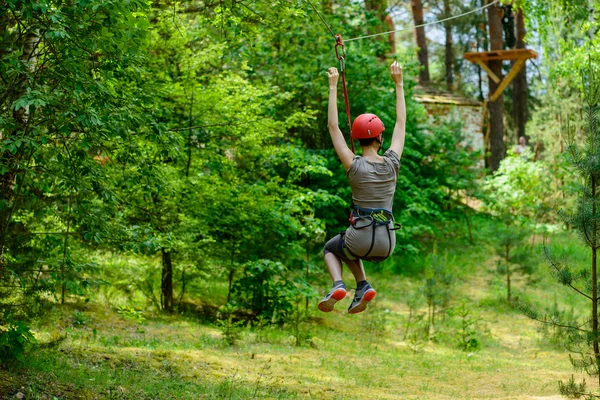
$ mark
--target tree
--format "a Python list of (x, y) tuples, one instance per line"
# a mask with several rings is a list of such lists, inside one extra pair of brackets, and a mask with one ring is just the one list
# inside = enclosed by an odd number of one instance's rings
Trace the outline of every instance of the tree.
[(121, 141), (128, 141), (134, 132), (143, 136), (148, 115), (143, 109), (148, 97), (140, 80), (139, 68), (147, 37), (146, 2), (93, 1), (77, 3), (47, 0), (36, 2), (1, 2), (0, 8), (0, 116), (0, 281), (6, 289), (1, 297), (0, 312), (9, 309), (12, 313), (19, 308), (6, 303), (32, 305), (39, 291), (58, 292), (63, 303), (68, 290), (88, 282), (81, 273), (89, 264), (89, 260), (78, 259), (72, 249), (75, 244), (84, 245), (102, 240), (105, 227), (112, 224), (116, 199), (107, 188), (108, 179), (103, 163), (94, 158)]
[[(588, 265), (580, 267), (569, 265), (567, 261), (558, 259), (553, 255), (548, 246), (544, 246), (544, 252), (558, 282), (562, 285), (569, 288), (588, 301), (588, 316), (578, 321), (562, 321), (557, 318), (546, 318), (525, 305), (520, 308), (531, 318), (547, 324), (562, 328), (569, 337), (569, 348), (580, 355), (581, 359), (569, 358), (575, 370), (583, 371), (600, 381), (600, 340), (598, 306), (599, 299), (598, 286), (597, 255), (600, 244), (598, 236), (600, 232), (600, 211), (599, 207), (600, 187), (600, 128), (598, 124), (598, 109), (600, 105), (600, 76), (595, 65), (590, 62), (588, 68), (582, 72), (583, 101), (582, 112), (586, 118), (586, 124), (584, 128), (585, 142), (583, 146), (577, 144), (575, 138), (577, 131), (571, 127), (566, 126), (567, 148), (572, 166), (581, 178), (579, 188), (579, 202), (573, 210), (559, 212), (562, 218), (577, 231), (583, 243), (588, 249), (590, 257)], [(560, 382), (559, 389), (562, 394), (571, 398), (599, 398), (600, 394), (588, 390), (584, 382), (577, 384), (573, 378), (567, 382)]]
[(531, 248), (528, 244), (528, 240), (535, 231), (537, 223), (545, 220), (545, 215), (549, 212), (553, 198), (553, 184), (547, 171), (548, 167), (543, 161), (530, 161), (532, 154), (529, 150), (521, 155), (511, 154), (501, 162), (500, 166), (492, 175), (487, 177), (483, 188), (487, 191), (488, 209), (498, 220), (500, 224), (494, 233), (494, 246), (499, 259), (497, 271), (506, 277), (507, 301), (510, 305), (512, 298), (512, 278), (515, 273), (529, 274), (533, 272), (529, 255)]
[[(430, 80), (427, 41), (425, 34), (425, 29), (423, 26), (415, 28), (415, 39), (418, 50), (417, 55), (421, 68), (419, 71), (419, 84), (427, 84)], [(422, 25), (424, 21), (422, 0), (411, 0), (411, 6), (414, 24), (416, 26)]]
[[(503, 136), (504, 136), (504, 102), (502, 94), (494, 101), (488, 103), (489, 113), (489, 143), (490, 153), (488, 166), (492, 172), (496, 171), (500, 165), (500, 161), (504, 158), (506, 153)], [(488, 8), (488, 20), (490, 43), (490, 50), (503, 50), (502, 27), (502, 9), (496, 6), (492, 6)], [(488, 63), (489, 67), (496, 76), (502, 79), (502, 61), (498, 60), (493, 60)], [(495, 93), (498, 85), (493, 79), (489, 78), (489, 93)]]
[[(386, 8), (387, 5), (385, 1), (375, 0), (365, 0), (365, 10), (374, 14), (378, 22), (376, 25), (375, 32), (369, 32), (372, 33), (379, 33), (384, 31), (391, 31), (395, 30), (394, 23), (391, 17), (387, 12)], [(385, 44), (381, 50), (378, 50), (379, 56), (381, 60), (386, 60), (386, 53), (396, 54), (395, 33), (393, 33), (388, 34), (387, 40), (387, 44)], [(375, 38), (381, 42), (385, 42), (385, 36), (381, 36)]]
[[(451, 21), (444, 21), (445, 41), (445, 58), (444, 56), (445, 64), (445, 79), (447, 88), (449, 91), (453, 91), (453, 57), (454, 59), (453, 50), (452, 27)], [(450, 5), (450, 0), (444, 0), (443, 3), (444, 10), (444, 14), (445, 18), (449, 18), (451, 14)]]
[[(521, 70), (514, 79), (512, 85), (512, 96), (513, 118), (517, 143), (521, 136), (527, 137), (525, 128), (528, 118), (528, 96), (527, 73), (526, 64), (524, 64)], [(525, 37), (526, 33), (525, 26), (524, 15), (522, 10), (516, 10), (515, 15), (516, 41), (515, 49), (525, 49)]]

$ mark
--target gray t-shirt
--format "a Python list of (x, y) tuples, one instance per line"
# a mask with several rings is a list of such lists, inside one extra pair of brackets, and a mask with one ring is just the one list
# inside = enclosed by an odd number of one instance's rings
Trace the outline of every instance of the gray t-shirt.
[(392, 211), (393, 200), (400, 164), (399, 156), (389, 148), (383, 156), (383, 162), (375, 162), (369, 161), (360, 156), (356, 156), (347, 172), (347, 176), (349, 180), (352, 192), (352, 197), (354, 205), (365, 208), (382, 208)]

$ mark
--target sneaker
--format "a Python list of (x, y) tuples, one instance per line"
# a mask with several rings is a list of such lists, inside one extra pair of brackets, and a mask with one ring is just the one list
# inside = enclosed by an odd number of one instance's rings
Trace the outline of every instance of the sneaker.
[(354, 314), (359, 313), (363, 311), (367, 308), (368, 302), (372, 301), (376, 297), (376, 292), (368, 282), (361, 290), (357, 290), (354, 298), (348, 310), (348, 314)]
[(343, 283), (339, 285), (334, 287), (333, 287), (327, 295), (319, 302), (318, 307), (320, 311), (327, 312), (331, 312), (337, 302), (345, 298), (346, 294), (346, 288)]

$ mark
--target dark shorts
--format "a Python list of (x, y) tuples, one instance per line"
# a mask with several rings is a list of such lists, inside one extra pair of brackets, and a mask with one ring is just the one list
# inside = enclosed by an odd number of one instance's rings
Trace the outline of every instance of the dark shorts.
[[(345, 261), (353, 261), (357, 259), (356, 257), (350, 257), (344, 250), (344, 237), (347, 231), (343, 231), (331, 239), (325, 245), (323, 250), (323, 254), (333, 253), (341, 259)], [(375, 256), (364, 259), (367, 261), (376, 262), (374, 263), (380, 262), (386, 259), (388, 257), (380, 257)]]
[(334, 237), (327, 242), (323, 250), (324, 255), (331, 253), (335, 254), (335, 255), (344, 260), (350, 260), (344, 251), (344, 247), (343, 236), (345, 235), (345, 231), (344, 231)]

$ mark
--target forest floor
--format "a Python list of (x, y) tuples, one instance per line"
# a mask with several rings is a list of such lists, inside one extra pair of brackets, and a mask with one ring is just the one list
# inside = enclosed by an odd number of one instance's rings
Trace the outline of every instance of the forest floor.
[[(371, 281), (378, 290), (378, 296), (364, 313), (352, 316), (346, 313), (352, 291), (330, 315), (317, 312), (315, 299), (309, 306), (313, 311), (309, 319), (297, 326), (244, 328), (236, 345), (228, 346), (223, 339), (223, 329), (216, 325), (203, 323), (189, 314), (169, 316), (91, 302), (54, 307), (33, 328), (41, 346), (27, 356), (26, 366), (0, 371), (0, 399), (252, 399), (257, 398), (280, 399), (310, 398), (321, 399), (558, 399), (558, 380), (568, 380), (573, 374), (578, 381), (585, 376), (573, 372), (566, 350), (548, 344), (551, 332), (542, 333), (538, 324), (506, 304), (502, 277), (496, 275), (495, 261), (489, 258), (489, 248), (466, 254), (456, 254), (450, 259), (456, 268), (464, 268), (454, 287), (454, 299), (464, 299), (474, 321), (470, 335), (480, 343), (480, 350), (464, 351), (456, 346), (461, 330), (461, 321), (449, 316), (440, 316), (432, 341), (415, 334), (406, 335), (409, 310), (406, 301), (407, 294), (422, 284), (417, 280), (382, 273), (371, 275)], [(573, 308), (578, 300), (556, 297), (561, 288), (550, 289), (550, 280), (542, 277), (533, 282), (522, 277), (514, 280), (515, 293), (539, 300), (570, 301)], [(421, 309), (421, 325), (425, 320), (426, 309)], [(301, 346), (296, 346), (296, 338), (301, 338)]]

